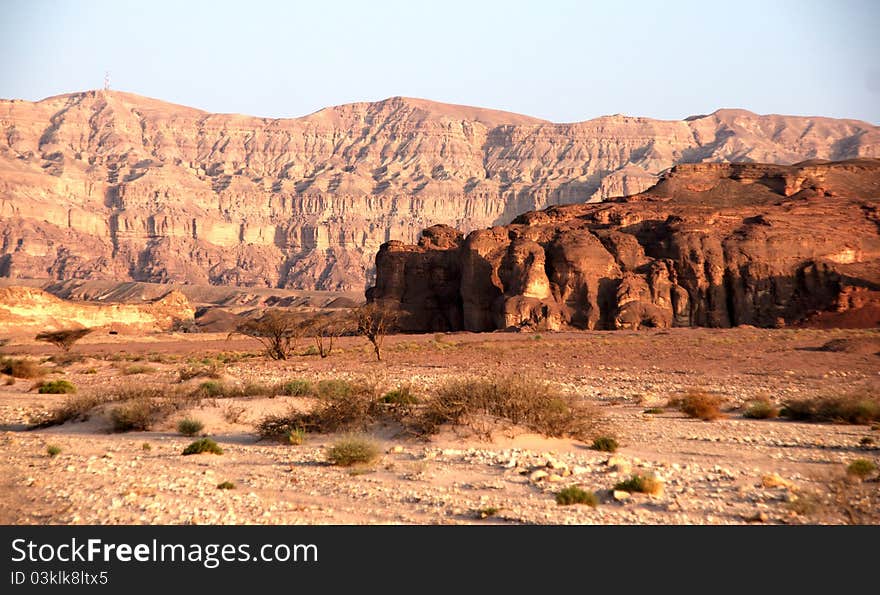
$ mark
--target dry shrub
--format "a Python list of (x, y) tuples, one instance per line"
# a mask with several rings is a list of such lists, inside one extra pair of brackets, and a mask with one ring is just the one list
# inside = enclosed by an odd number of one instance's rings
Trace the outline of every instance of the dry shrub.
[(687, 392), (684, 396), (671, 399), (668, 405), (670, 407), (676, 407), (688, 416), (705, 421), (711, 421), (722, 417), (722, 413), (720, 408), (724, 401), (720, 396), (711, 394), (704, 391), (696, 390), (692, 390)]
[(158, 370), (151, 366), (144, 364), (132, 364), (122, 368), (122, 375), (129, 375), (150, 374), (154, 373)]
[(129, 401), (111, 410), (110, 415), (113, 432), (145, 431), (150, 429), (162, 412), (163, 404), (159, 401), (147, 398), (142, 398)]
[(800, 421), (850, 423), (848, 424), (868, 424), (880, 420), (880, 396), (876, 395), (856, 394), (842, 394), (803, 399), (793, 399), (785, 401), (781, 414), (790, 419)]
[(614, 490), (655, 495), (662, 493), (663, 485), (659, 480), (652, 476), (634, 474), (629, 478), (614, 485)]
[(106, 402), (105, 398), (98, 395), (90, 394), (83, 394), (69, 397), (59, 406), (47, 413), (36, 417), (31, 420), (32, 425), (37, 428), (49, 427), (76, 420), (87, 421), (95, 408)]
[(0, 372), (15, 378), (30, 379), (38, 378), (44, 376), (46, 372), (36, 361), (30, 359), (20, 358), (11, 358), (5, 357), (0, 360)]
[(146, 429), (175, 411), (196, 405), (200, 401), (199, 397), (182, 391), (156, 386), (132, 385), (122, 385), (104, 393), (88, 393), (69, 397), (59, 406), (47, 414), (32, 421), (36, 427), (48, 427), (79, 419), (85, 421), (101, 406), (116, 403), (121, 405), (110, 412), (113, 431), (126, 431), (134, 429)]
[(86, 356), (77, 353), (63, 352), (64, 353), (55, 354), (47, 359), (53, 363), (61, 367), (65, 367), (72, 364), (84, 362), (86, 360)]
[(309, 331), (309, 322), (303, 313), (272, 308), (265, 311), (261, 317), (257, 319), (246, 320), (237, 326), (235, 332), (258, 340), (264, 345), (266, 355), (272, 359), (285, 360), (294, 354), (299, 340)]
[(792, 501), (787, 504), (788, 509), (804, 522), (811, 524), (828, 524), (880, 525), (880, 492), (875, 481), (858, 481), (849, 476), (833, 473), (827, 473), (813, 477), (816, 486), (810, 490), (799, 491), (793, 495)]
[(279, 391), (282, 395), (299, 397), (308, 396), (313, 396), (315, 393), (315, 387), (311, 381), (302, 379), (292, 379), (281, 384)]
[(323, 433), (358, 428), (363, 429), (382, 415), (383, 411), (379, 404), (379, 393), (376, 386), (364, 381), (346, 382), (346, 390), (335, 393), (328, 393), (311, 410), (304, 412), (293, 409), (285, 415), (271, 415), (263, 418), (257, 425), (257, 433), (263, 438), (285, 439), (289, 433), (298, 429), (308, 432)]
[(210, 363), (197, 365), (188, 365), (178, 370), (179, 381), (184, 382), (195, 378), (202, 377), (214, 379), (218, 379), (222, 376), (223, 368), (219, 362), (213, 361), (208, 362)]
[(400, 317), (400, 312), (375, 303), (368, 303), (353, 312), (354, 322), (358, 333), (368, 339), (372, 345), (377, 361), (381, 361), (381, 350), (386, 336), (396, 330)]
[(596, 426), (597, 418), (594, 408), (581, 399), (563, 394), (546, 383), (517, 376), (509, 376), (491, 379), (477, 378), (451, 380), (440, 386), (415, 414), (409, 425), (419, 434), (435, 434), (443, 424), (467, 425), (481, 415), (493, 416), (551, 437), (569, 436), (583, 440)]
[(310, 411), (292, 410), (284, 415), (270, 415), (259, 421), (256, 431), (263, 438), (284, 439), (289, 432), (298, 429), (318, 433), (362, 429), (379, 420), (401, 423), (411, 433), (421, 436), (436, 433), (443, 424), (473, 427), (481, 418), (494, 417), (551, 437), (569, 436), (583, 439), (595, 429), (598, 421), (595, 410), (581, 399), (562, 394), (546, 384), (518, 377), (504, 377), (493, 379), (472, 379), (448, 381), (437, 389), (434, 395), (414, 402), (411, 393), (401, 396), (398, 391), (382, 395), (375, 385), (365, 381), (325, 381), (317, 385), (320, 398)]
[(279, 388), (274, 385), (251, 382), (241, 385), (223, 382), (216, 380), (209, 380), (200, 384), (194, 394), (200, 396), (215, 398), (230, 398), (254, 396), (273, 396), (278, 392)]
[(246, 410), (244, 406), (238, 406), (231, 404), (227, 404), (222, 409), (222, 415), (225, 421), (229, 423), (239, 423), (241, 420)]

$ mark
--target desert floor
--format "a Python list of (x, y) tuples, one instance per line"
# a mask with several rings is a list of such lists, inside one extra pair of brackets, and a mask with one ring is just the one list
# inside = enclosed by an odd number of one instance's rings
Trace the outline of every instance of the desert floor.
[[(67, 396), (37, 394), (34, 380), (18, 379), (0, 389), (0, 522), (13, 524), (484, 523), (593, 524), (880, 523), (880, 482), (845, 479), (846, 464), (861, 457), (880, 464), (880, 434), (875, 426), (745, 419), (743, 405), (762, 396), (777, 402), (832, 393), (877, 392), (880, 387), (880, 331), (739, 328), (730, 330), (682, 329), (630, 332), (402, 335), (387, 338), (384, 361), (377, 363), (363, 338), (343, 338), (332, 356), (303, 355), (281, 362), (258, 357), (258, 342), (217, 335), (89, 336), (73, 349), (84, 359), (60, 367), (46, 360), (47, 379), (65, 378), (76, 384), (80, 394), (96, 394), (121, 385), (180, 386), (178, 370), (199, 360), (225, 354), (222, 370), (226, 382), (278, 382), (294, 379), (366, 378), (389, 390), (406, 383), (419, 395), (449, 378), (516, 373), (552, 383), (561, 390), (595, 402), (605, 433), (612, 433), (622, 445), (614, 455), (590, 449), (590, 444), (567, 439), (550, 439), (496, 423), (491, 438), (467, 428), (450, 428), (428, 439), (402, 436), (392, 424), (368, 429), (382, 447), (382, 457), (369, 467), (341, 468), (326, 463), (325, 450), (339, 436), (308, 434), (301, 446), (259, 440), (253, 427), (266, 413), (285, 411), (297, 398), (276, 396), (206, 399), (189, 411), (180, 411), (145, 432), (110, 433), (106, 413), (40, 430), (27, 430), (28, 421), (64, 402)], [(725, 417), (709, 422), (691, 419), (674, 409), (646, 413), (693, 388), (725, 397)], [(182, 449), (193, 440), (177, 433), (176, 424), (183, 415), (196, 416), (225, 451), (223, 455), (181, 456)], [(612, 487), (633, 472), (654, 475), (664, 483), (659, 495), (613, 493)], [(596, 506), (557, 506), (554, 494), (571, 484), (596, 492), (601, 502)], [(49, 345), (22, 341), (4, 347), (5, 355), (46, 358), (59, 352)], [(59, 446), (62, 453), (50, 458), (47, 446)], [(235, 490), (216, 489), (224, 481), (234, 482)]]

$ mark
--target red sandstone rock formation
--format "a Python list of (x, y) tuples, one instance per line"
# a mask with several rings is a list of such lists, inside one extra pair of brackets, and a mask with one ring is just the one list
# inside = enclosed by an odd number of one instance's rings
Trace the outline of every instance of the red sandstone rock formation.
[[(659, 183), (644, 193), (603, 203), (560, 206), (521, 215), (510, 225), (475, 231), (462, 240), (452, 228), (428, 228), (418, 247), (396, 242), (385, 244), (376, 257), (377, 281), (367, 298), (404, 311), (403, 328), (413, 331), (462, 330), (487, 331), (512, 327), (610, 329), (682, 326), (728, 327), (735, 325), (775, 326), (802, 322), (824, 311), (842, 312), (855, 308), (876, 314), (880, 284), (880, 159), (863, 159), (832, 163), (812, 162), (791, 166), (752, 164), (703, 164), (675, 166)], [(876, 317), (848, 316), (866, 326), (880, 325)]]

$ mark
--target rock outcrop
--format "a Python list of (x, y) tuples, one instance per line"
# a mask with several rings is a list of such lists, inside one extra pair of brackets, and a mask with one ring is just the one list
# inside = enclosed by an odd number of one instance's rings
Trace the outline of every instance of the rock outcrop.
[(880, 129), (855, 120), (757, 115), (741, 110), (725, 110), (676, 122), (615, 115), (573, 124), (555, 124), (516, 114), (402, 98), (332, 107), (301, 118), (283, 120), (212, 114), (122, 92), (91, 91), (53, 97), (37, 102), (1, 100), (0, 109), (0, 275), (13, 278), (98, 279), (362, 291), (371, 275), (374, 254), (381, 244), (394, 238), (412, 244), (423, 227), (444, 223), (466, 231), (507, 223), (527, 210), (637, 193), (651, 186), (660, 172), (677, 163), (732, 161), (791, 163), (810, 158), (839, 159), (880, 156)]
[(98, 304), (63, 300), (37, 288), (12, 286), (0, 288), (0, 333), (7, 335), (32, 335), (38, 332), (82, 327), (99, 328), (125, 333), (159, 332), (187, 328), (193, 324), (195, 312), (188, 300), (180, 291), (173, 290), (158, 299), (142, 304)]
[(862, 326), (880, 326), (880, 189), (880, 159), (862, 159), (831, 163), (812, 161), (792, 166), (732, 163), (677, 165), (647, 192), (603, 203), (561, 206), (524, 214), (509, 225), (471, 232), (466, 238), (447, 226), (428, 228), (417, 246), (389, 241), (377, 253), (377, 284), (368, 291), (368, 299), (403, 311), (402, 328), (411, 331), (488, 331), (507, 328), (562, 329), (638, 329), (643, 327), (755, 325), (764, 327), (806, 323), (813, 319), (829, 320), (823, 313), (863, 312), (846, 317)]

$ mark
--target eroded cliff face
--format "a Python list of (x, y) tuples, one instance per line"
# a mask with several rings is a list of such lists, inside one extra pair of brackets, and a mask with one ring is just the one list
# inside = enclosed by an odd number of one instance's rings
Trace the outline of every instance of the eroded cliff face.
[[(630, 329), (687, 326), (729, 327), (735, 325), (776, 326), (800, 323), (825, 311), (841, 313), (857, 307), (876, 314), (880, 291), (880, 158), (831, 163), (811, 162), (796, 166), (749, 164), (701, 164), (676, 166), (655, 186), (641, 194), (602, 203), (563, 206), (521, 215), (510, 225), (475, 231), (464, 237), (450, 227), (427, 228), (418, 246), (387, 242), (376, 256), (377, 282), (368, 292), (368, 299), (402, 311), (404, 331), (488, 331), (507, 328), (562, 329)], [(879, 326), (880, 319), (850, 316), (864, 326)]]
[(614, 115), (576, 124), (554, 124), (510, 113), (403, 98), (329, 108), (300, 119), (275, 120), (236, 115), (218, 115), (121, 92), (92, 91), (49, 98), (38, 103), (0, 100), (0, 276), (60, 279), (105, 279), (340, 290), (362, 289), (372, 274), (373, 257), (380, 244), (393, 239), (412, 244), (426, 225), (447, 224), (466, 231), (507, 223), (522, 212), (554, 205), (593, 201), (642, 191), (655, 183), (657, 174), (676, 163), (739, 160), (791, 163), (810, 158), (840, 159), (880, 155), (880, 130), (861, 121), (757, 115), (736, 109), (676, 122)]
[(84, 327), (105, 330), (111, 330), (125, 334), (141, 334), (145, 332), (159, 332), (192, 327), (195, 313), (189, 301), (181, 292), (174, 290), (155, 300), (139, 304), (100, 304), (62, 300), (38, 288), (10, 286), (0, 288), (0, 332), (9, 336), (33, 335), (38, 332)]

